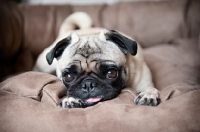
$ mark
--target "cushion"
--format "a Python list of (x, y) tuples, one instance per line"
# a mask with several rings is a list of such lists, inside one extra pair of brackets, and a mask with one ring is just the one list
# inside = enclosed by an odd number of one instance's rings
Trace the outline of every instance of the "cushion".
[(161, 90), (170, 85), (177, 83), (185, 83), (193, 85), (200, 84), (200, 58), (199, 60), (200, 55), (200, 51), (198, 47), (198, 39), (176, 39), (173, 43), (169, 44), (163, 44), (159, 46), (157, 46), (151, 47), (146, 49), (144, 53), (145, 55), (145, 59), (150, 68), (151, 71), (153, 75), (154, 82), (157, 88)]
[(183, 132), (194, 131), (200, 131), (200, 125), (199, 127), (200, 117), (199, 111), (200, 107), (200, 85), (191, 85), (184, 83), (171, 85), (162, 90), (160, 95), (162, 103), (156, 107), (144, 106), (138, 106), (132, 102), (136, 94), (131, 88), (125, 88), (117, 98), (107, 101), (98, 103), (97, 105), (86, 108), (79, 108), (69, 109), (61, 108), (57, 106), (60, 102), (64, 94), (65, 89), (61, 81), (55, 76), (43, 73), (35, 72), (28, 72), (8, 79), (0, 84), (0, 131), (18, 132), (42, 132), (46, 131), (51, 132), (73, 132), (77, 131), (86, 132), (92, 132), (96, 131), (103, 132), (109, 131), (110, 132), (119, 132), (124, 131), (128, 132), (137, 131), (151, 132), (162, 131), (166, 132), (173, 131), (179, 131)]
[(61, 81), (56, 77), (50, 74), (35, 72), (28, 72), (15, 76), (4, 81), (0, 84), (0, 131), (18, 132), (42, 132), (46, 131), (51, 132), (75, 132), (79, 131), (84, 132), (123, 132), (135, 131), (146, 132), (161, 132), (178, 131), (182, 132), (195, 131), (200, 131), (200, 116), (199, 112), (200, 108), (200, 90), (199, 69), (200, 65), (198, 43), (198, 39), (183, 40), (185, 39), (179, 39), (170, 44), (162, 44), (159, 46), (155, 46), (144, 50), (145, 59), (152, 72), (154, 81), (156, 86), (160, 91), (161, 104), (155, 107), (136, 105), (133, 101), (136, 95), (135, 91), (130, 88), (125, 88), (118, 97), (108, 101), (98, 103), (97, 105), (85, 108), (76, 108), (70, 109), (57, 107), (61, 100), (65, 95), (65, 88)]
[(149, 46), (160, 44), (164, 42), (167, 43), (177, 38), (185, 38), (187, 35), (187, 31), (188, 33), (186, 26), (184, 12), (187, 2), (187, 0), (183, 0), (181, 1), (156, 1), (158, 2), (150, 1), (146, 2), (142, 1), (138, 2), (128, 2), (118, 3), (114, 5), (110, 6), (104, 8), (102, 18), (103, 16), (103, 22), (102, 20), (103, 27), (105, 27), (111, 29), (115, 29), (120, 31), (130, 36), (136, 40), (140, 43), (142, 47), (151, 47)]

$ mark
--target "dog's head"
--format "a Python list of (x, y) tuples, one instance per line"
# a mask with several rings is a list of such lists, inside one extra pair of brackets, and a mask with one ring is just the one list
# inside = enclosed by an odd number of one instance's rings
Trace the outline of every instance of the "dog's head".
[(117, 96), (126, 85), (128, 77), (127, 54), (129, 53), (136, 56), (137, 50), (137, 43), (134, 41), (113, 30), (102, 29), (97, 31), (92, 31), (88, 33), (78, 33), (74, 32), (68, 37), (58, 42), (56, 46), (47, 54), (46, 59), (50, 65), (55, 57), (58, 63), (58, 67), (57, 72), (60, 72), (61, 77), (60, 77), (67, 89), (67, 96), (79, 98), (83, 100), (87, 105), (92, 105), (98, 102), (107, 100), (112, 99)]

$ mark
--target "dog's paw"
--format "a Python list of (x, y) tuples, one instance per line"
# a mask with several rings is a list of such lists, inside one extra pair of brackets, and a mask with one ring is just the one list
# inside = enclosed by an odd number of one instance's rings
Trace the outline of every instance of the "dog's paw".
[(84, 106), (84, 102), (80, 99), (72, 97), (68, 97), (64, 98), (60, 104), (60, 107), (65, 108), (83, 108)]
[(145, 105), (152, 106), (156, 106), (160, 103), (159, 94), (158, 90), (154, 88), (150, 88), (152, 89), (147, 89), (146, 91), (142, 92), (139, 93), (134, 100), (134, 102), (138, 105)]

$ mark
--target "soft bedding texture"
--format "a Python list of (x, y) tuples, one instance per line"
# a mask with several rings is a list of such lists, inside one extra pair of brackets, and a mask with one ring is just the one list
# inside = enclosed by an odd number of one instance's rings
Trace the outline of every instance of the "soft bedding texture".
[[(133, 103), (133, 101), (135, 94), (131, 89), (127, 88), (123, 90), (119, 97), (112, 100), (97, 104), (97, 105), (83, 109), (82, 108), (70, 109), (65, 109), (57, 107), (64, 90), (62, 83), (55, 77), (47, 74), (41, 73), (28, 72), (7, 80), (1, 84), (0, 97), (0, 105), (1, 103), (0, 112), (0, 131), (17, 131), (24, 132), (28, 130), (30, 132), (42, 132), (46, 131), (51, 132), (60, 131), (58, 132), (71, 131), (69, 132), (78, 131), (87, 132), (100, 131), (119, 132), (124, 131), (128, 132), (135, 131), (147, 131), (151, 132), (160, 131), (182, 131), (180, 132), (196, 131), (200, 131), (199, 121), (200, 123), (200, 116), (199, 112), (200, 108), (200, 92), (199, 85), (177, 84), (169, 86), (161, 91), (161, 98), (162, 102), (158, 107), (138, 106)], [(31, 77), (31, 81), (27, 79)]]
[[(8, 79), (0, 84), (0, 105), (1, 103), (0, 112), (0, 130), (5, 131), (17, 131), (24, 132), (28, 130), (30, 132), (34, 131), (42, 132), (47, 131), (52, 132), (59, 131), (71, 131), (69, 132), (78, 131), (86, 132), (101, 131), (118, 132), (125, 131), (147, 131), (151, 132), (160, 131), (178, 131), (183, 132), (196, 131), (200, 131), (200, 112), (199, 114), (200, 106), (200, 85), (197, 84), (198, 77), (193, 74), (199, 70), (195, 68), (194, 62), (200, 64), (199, 60), (194, 57), (190, 64), (186, 65), (178, 65), (179, 64), (185, 63), (184, 58), (188, 58), (187, 54), (180, 60), (179, 55), (186, 52), (183, 51), (191, 52), (196, 55), (198, 50), (198, 49), (192, 46), (196, 41), (190, 40), (187, 44), (190, 42), (190, 46), (187, 45), (183, 46), (168, 46), (169, 49), (166, 49), (165, 45), (146, 50), (145, 51), (146, 59), (150, 67), (153, 71), (156, 85), (160, 90), (161, 103), (158, 107), (138, 106), (132, 102), (136, 94), (135, 91), (129, 88), (125, 88), (119, 96), (112, 100), (99, 103), (94, 106), (86, 108), (64, 109), (57, 106), (64, 95), (65, 88), (59, 79), (54, 76), (45, 73), (29, 72)], [(177, 55), (178, 60), (174, 61), (169, 57), (175, 55)], [(157, 49), (161, 54), (159, 56), (155, 55)], [(183, 68), (183, 72), (177, 72), (181, 70)], [(178, 83), (174, 83), (175, 79)], [(178, 64), (175, 63), (179, 60)]]
[[(178, 0), (142, 2), (123, 2), (110, 5), (88, 5), (84, 6), (68, 5), (37, 5), (15, 4), (6, 0), (0, 1), (0, 66), (0, 131), (3, 132), (101, 132), (131, 132), (135, 131), (140, 132), (200, 132), (200, 46), (200, 19), (199, 15), (200, 9), (200, 0)], [(157, 107), (141, 106), (136, 105), (133, 101), (136, 94), (134, 90), (126, 87), (119, 96), (112, 100), (98, 103), (97, 105), (86, 108), (63, 109), (58, 106), (65, 93), (65, 88), (59, 79), (53, 75), (31, 71), (37, 57), (42, 50), (51, 44), (56, 38), (60, 25), (65, 18), (72, 13), (79, 11), (83, 11), (89, 14), (94, 22), (94, 26), (118, 30), (132, 37), (138, 41), (144, 49), (144, 57), (152, 73), (155, 86), (160, 92), (161, 103)]]

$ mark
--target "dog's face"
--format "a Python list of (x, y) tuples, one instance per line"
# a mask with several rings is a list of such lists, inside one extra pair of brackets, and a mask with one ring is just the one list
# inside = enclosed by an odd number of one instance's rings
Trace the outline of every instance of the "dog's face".
[(126, 85), (128, 77), (128, 70), (126, 56), (129, 53), (133, 55), (137, 54), (137, 43), (127, 38), (116, 31), (103, 29), (101, 30), (90, 30), (89, 33), (72, 33), (71, 35), (57, 43), (57, 45), (48, 53), (46, 57), (49, 64), (51, 64), (54, 58), (56, 58), (58, 62), (58, 66), (57, 71), (61, 75), (60, 77), (67, 89), (67, 96), (78, 98), (90, 105), (96, 104), (97, 102), (112, 99), (117, 96)]

